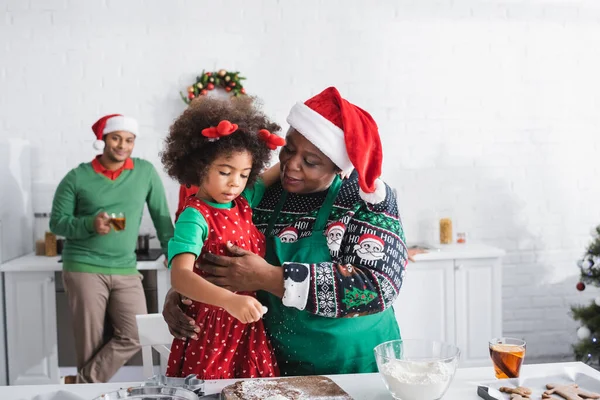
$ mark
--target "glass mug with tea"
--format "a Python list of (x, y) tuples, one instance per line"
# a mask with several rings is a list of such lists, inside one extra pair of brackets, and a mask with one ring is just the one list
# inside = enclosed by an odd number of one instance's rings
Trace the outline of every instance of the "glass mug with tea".
[(519, 377), (521, 365), (525, 356), (526, 348), (526, 342), (520, 339), (503, 337), (504, 338), (494, 338), (489, 343), (489, 350), (495, 371), (495, 375), (497, 379), (503, 379)]
[(117, 213), (109, 213), (109, 223), (116, 233), (124, 230), (126, 225), (126, 218), (124, 213), (123, 212), (119, 212)]

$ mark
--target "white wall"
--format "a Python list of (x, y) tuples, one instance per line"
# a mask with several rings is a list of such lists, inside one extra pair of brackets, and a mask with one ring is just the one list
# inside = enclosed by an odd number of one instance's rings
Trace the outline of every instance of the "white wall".
[[(385, 147), (385, 179), (399, 189), (404, 221), (409, 241), (430, 240), (438, 217), (451, 215), (458, 231), (467, 231), (470, 239), (506, 248), (504, 292), (504, 333), (527, 338), (529, 355), (569, 354), (575, 326), (567, 314), (569, 305), (597, 293), (591, 289), (579, 295), (574, 288), (578, 272), (575, 262), (589, 239), (589, 231), (600, 219), (598, 174), (600, 82), (600, 9), (596, 1), (489, 1), (479, 0), (359, 1), (355, 0), (301, 1), (153, 1), (3, 0), (0, 5), (0, 135), (30, 139), (38, 143), (33, 172), (35, 181), (56, 182), (72, 167), (93, 157), (91, 124), (102, 114), (118, 112), (133, 115), (141, 121), (143, 132), (136, 145), (135, 155), (149, 159), (161, 170), (157, 154), (170, 122), (185, 108), (178, 95), (202, 69), (235, 68), (247, 77), (246, 90), (263, 98), (266, 111), (284, 126), (288, 108), (329, 85), (336, 85), (347, 98), (371, 112), (378, 121)], [(177, 185), (165, 177), (171, 208), (176, 206)]]
[(16, 258), (31, 252), (33, 245), (33, 229), (31, 159), (31, 146), (27, 141), (17, 138), (4, 139), (0, 136), (0, 263)]

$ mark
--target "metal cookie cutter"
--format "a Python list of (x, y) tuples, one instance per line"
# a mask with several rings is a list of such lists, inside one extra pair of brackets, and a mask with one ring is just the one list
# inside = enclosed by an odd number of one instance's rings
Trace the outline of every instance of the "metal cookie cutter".
[(204, 395), (204, 380), (197, 379), (195, 375), (190, 375), (184, 378), (177, 378), (167, 377), (163, 375), (157, 375), (147, 380), (139, 386), (135, 387), (124, 388), (120, 390), (104, 394), (93, 400), (106, 400), (135, 399), (146, 400), (150, 399), (171, 400), (199, 400), (199, 396)]
[(155, 386), (162, 386), (169, 387), (182, 388), (193, 392), (197, 395), (200, 396), (204, 395), (204, 387), (205, 383), (203, 379), (198, 379), (195, 374), (191, 374), (184, 378), (170, 377), (163, 375), (156, 375), (149, 379), (141, 385), (142, 387)]

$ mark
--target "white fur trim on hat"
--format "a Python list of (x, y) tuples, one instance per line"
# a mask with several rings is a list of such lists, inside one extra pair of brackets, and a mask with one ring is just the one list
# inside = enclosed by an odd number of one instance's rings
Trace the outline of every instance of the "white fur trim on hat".
[(99, 151), (103, 150), (105, 147), (105, 142), (102, 140), (95, 140), (93, 144), (93, 148)]
[(304, 104), (299, 102), (293, 106), (286, 120), (295, 129), (327, 156), (336, 166), (342, 170), (345, 175), (350, 173), (354, 167), (349, 158), (347, 153), (343, 130), (328, 120), (320, 114)]
[(116, 116), (107, 120), (106, 124), (103, 130), (103, 135), (113, 132), (118, 131), (125, 131), (129, 132), (133, 134), (137, 137), (139, 135), (139, 131), (138, 122), (134, 118), (123, 116)]
[(360, 196), (366, 203), (375, 204), (379, 203), (384, 201), (386, 197), (386, 186), (384, 182), (380, 179), (376, 179), (375, 182), (376, 190), (372, 193), (366, 193), (361, 189), (359, 192)]

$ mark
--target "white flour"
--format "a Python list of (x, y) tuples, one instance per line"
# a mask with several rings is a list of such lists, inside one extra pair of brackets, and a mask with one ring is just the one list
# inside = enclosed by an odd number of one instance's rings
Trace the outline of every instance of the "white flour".
[(381, 367), (380, 371), (387, 383), (392, 394), (396, 399), (407, 400), (435, 400), (441, 398), (452, 376), (454, 368), (453, 364), (447, 365), (447, 363), (439, 361), (408, 362), (404, 361), (391, 361)]
[(302, 391), (292, 388), (284, 388), (280, 382), (279, 385), (276, 381), (268, 380), (258, 379), (256, 380), (251, 380), (243, 381), (241, 385), (242, 393), (244, 398), (266, 400), (290, 400), (290, 397), (283, 395), (288, 394), (300, 399), (304, 398)]

